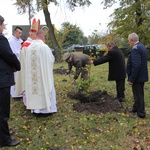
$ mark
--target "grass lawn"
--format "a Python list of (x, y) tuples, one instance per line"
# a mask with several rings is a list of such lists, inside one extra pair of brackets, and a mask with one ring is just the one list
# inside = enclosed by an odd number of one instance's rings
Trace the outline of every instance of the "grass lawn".
[[(12, 138), (20, 140), (21, 142), (19, 146), (10, 148), (3, 148), (6, 150), (72, 150), (150, 150), (150, 82), (145, 83), (145, 101), (147, 118), (143, 119), (132, 117), (127, 113), (122, 112), (118, 113), (94, 114), (87, 115), (82, 113), (79, 113), (72, 109), (73, 104), (77, 102), (77, 100), (68, 99), (67, 94), (68, 92), (74, 90), (71, 84), (69, 77), (65, 75), (54, 74), (55, 85), (57, 97), (57, 104), (58, 112), (52, 116), (46, 117), (42, 117), (38, 118), (32, 115), (29, 110), (26, 110), (24, 106), (22, 101), (14, 100), (11, 101), (11, 114), (9, 122), (9, 126), (15, 133)], [(94, 79), (90, 86), (91, 91), (106, 90), (110, 95), (114, 96), (116, 95), (115, 86), (115, 82), (111, 81), (107, 81), (108, 71), (108, 63), (94, 67), (92, 64), (90, 74)], [(126, 83), (126, 92), (125, 90), (126, 101), (124, 104), (124, 108), (131, 108), (132, 106), (133, 98), (131, 88), (132, 87)], [(60, 66), (64, 66), (67, 70), (67, 63), (56, 63), (53, 68), (60, 68)], [(68, 80), (64, 83), (63, 80)], [(149, 66), (150, 68), (150, 61)]]

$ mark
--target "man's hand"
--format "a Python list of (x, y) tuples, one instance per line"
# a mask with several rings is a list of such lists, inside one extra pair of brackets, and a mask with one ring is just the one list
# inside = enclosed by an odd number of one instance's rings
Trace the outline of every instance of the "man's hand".
[(17, 72), (18, 71), (14, 68), (13, 67), (13, 72)]
[(76, 84), (75, 79), (72, 83), (73, 86)]
[(129, 85), (133, 85), (133, 83), (129, 81), (128, 82)]
[(88, 62), (91, 64), (93, 64), (93, 60), (92, 59)]
[(67, 74), (67, 76), (70, 72), (70, 70), (67, 70), (65, 74)]

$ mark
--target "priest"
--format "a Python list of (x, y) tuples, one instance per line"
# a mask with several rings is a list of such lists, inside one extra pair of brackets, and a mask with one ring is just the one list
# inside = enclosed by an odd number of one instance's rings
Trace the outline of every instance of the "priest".
[(16, 78), (15, 91), (15, 95), (22, 95), (23, 99), (23, 102), (25, 106), (26, 106), (25, 85), (26, 84), (25, 77), (25, 69), (26, 55), (26, 51), (27, 47), (31, 44), (32, 41), (36, 39), (36, 33), (40, 28), (40, 21), (38, 18), (37, 22), (35, 17), (32, 21), (32, 24), (29, 32), (29, 36), (26, 41), (23, 42), (20, 52), (19, 61), (20, 59), (21, 67), (22, 69), (16, 73)]
[(44, 42), (45, 40), (45, 34), (43, 30), (38, 30), (36, 33), (36, 40), (33, 40), (32, 42), (26, 50), (26, 61), (25, 66), (26, 68), (25, 73), (25, 77), (26, 85), (25, 83), (26, 101), (26, 105), (27, 109), (30, 109), (32, 113), (40, 115), (50, 115), (57, 112), (56, 101), (56, 95), (54, 86), (53, 71), (53, 65), (55, 60), (51, 50)]

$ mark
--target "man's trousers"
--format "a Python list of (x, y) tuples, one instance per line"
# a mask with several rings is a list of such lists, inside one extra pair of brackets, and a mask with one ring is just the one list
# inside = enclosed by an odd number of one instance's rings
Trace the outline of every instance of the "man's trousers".
[(144, 83), (134, 83), (132, 86), (132, 90), (134, 98), (134, 101), (133, 108), (132, 108), (134, 112), (137, 112), (137, 115), (142, 118), (144, 118), (146, 116), (145, 109), (144, 94)]
[(0, 145), (4, 145), (3, 144), (8, 142), (11, 138), (9, 131), (8, 122), (8, 121), (10, 114), (10, 87), (6, 87), (4, 88), (0, 88)]

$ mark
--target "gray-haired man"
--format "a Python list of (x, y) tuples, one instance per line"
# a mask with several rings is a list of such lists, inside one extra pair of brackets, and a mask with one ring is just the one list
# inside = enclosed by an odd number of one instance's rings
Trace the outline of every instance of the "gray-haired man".
[(140, 42), (139, 43), (139, 38), (137, 34), (135, 33), (131, 33), (130, 35), (129, 33), (128, 39), (129, 43), (132, 47), (129, 53), (129, 55), (127, 65), (128, 82), (131, 86), (132, 84), (132, 90), (134, 98), (134, 103), (131, 111), (129, 112), (137, 113), (137, 116), (141, 118), (145, 118), (146, 116), (144, 100), (144, 84), (147, 80), (148, 82), (148, 69), (147, 64), (148, 52), (144, 45)]

